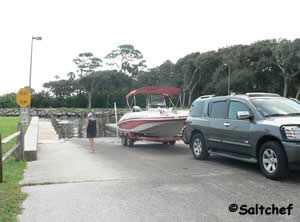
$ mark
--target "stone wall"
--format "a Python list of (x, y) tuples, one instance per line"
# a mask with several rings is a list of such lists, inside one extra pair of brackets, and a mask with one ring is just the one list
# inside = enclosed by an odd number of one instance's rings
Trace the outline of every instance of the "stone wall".
[[(82, 117), (76, 118), (61, 118), (53, 117), (51, 118), (52, 124), (53, 126), (60, 138), (82, 137), (86, 137), (86, 118)], [(115, 118), (114, 114), (112, 115), (109, 113), (98, 113), (97, 115), (96, 113), (97, 132), (96, 136), (99, 137), (105, 137), (114, 135), (114, 131), (109, 130), (106, 126), (106, 124), (111, 123), (115, 123)], [(120, 117), (119, 115), (118, 120)]]
[[(31, 108), (31, 116), (37, 116), (41, 118), (51, 118), (52, 123), (56, 131), (61, 138), (82, 137), (86, 137), (84, 128), (86, 123), (86, 115), (88, 111), (76, 111), (78, 110), (70, 111), (64, 111), (61, 109), (51, 109)], [(113, 135), (111, 131), (107, 130), (106, 124), (111, 123), (115, 123), (115, 116), (114, 109), (93, 109), (93, 112), (97, 121), (97, 137), (104, 137), (108, 136)], [(0, 116), (19, 116), (19, 109), (0, 109)], [(128, 111), (125, 109), (119, 109), (117, 115), (118, 120)]]
[[(30, 110), (31, 116), (37, 116), (43, 118), (50, 118), (53, 116), (59, 118), (79, 118), (85, 116), (88, 111), (89, 110), (83, 111), (79, 111), (74, 109), (74, 111), (63, 111), (62, 109), (58, 109), (38, 108), (31, 108)], [(19, 116), (19, 109), (17, 108), (6, 108), (4, 109), (0, 109), (0, 116)], [(104, 114), (109, 116), (109, 118), (114, 118), (114, 110), (112, 109), (93, 109), (93, 111), (96, 115), (97, 116), (101, 116), (104, 112)], [(126, 109), (119, 109), (118, 112), (118, 116), (122, 116), (126, 111)], [(70, 110), (72, 109), (67, 109)]]

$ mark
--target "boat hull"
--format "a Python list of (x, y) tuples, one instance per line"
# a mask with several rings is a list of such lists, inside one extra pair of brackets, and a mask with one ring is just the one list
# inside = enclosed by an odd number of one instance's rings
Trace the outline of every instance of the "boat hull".
[(184, 123), (186, 119), (186, 117), (179, 117), (177, 118), (165, 118), (137, 119), (129, 119), (121, 121), (118, 124), (119, 129), (123, 132), (128, 132), (141, 134), (145, 136), (154, 137), (174, 137), (179, 135), (181, 130), (184, 126)]

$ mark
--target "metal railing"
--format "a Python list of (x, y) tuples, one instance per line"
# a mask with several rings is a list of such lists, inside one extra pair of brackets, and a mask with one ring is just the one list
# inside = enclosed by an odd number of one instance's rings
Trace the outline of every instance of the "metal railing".
[[(78, 117), (72, 118), (58, 118), (57, 116), (53, 115), (51, 117), (51, 122), (55, 130), (59, 137), (59, 139), (66, 138), (78, 137), (81, 138), (86, 136), (86, 118), (82, 115)], [(110, 111), (106, 111), (108, 112), (96, 113), (95, 112), (95, 116), (97, 124), (97, 133), (96, 137), (98, 137), (115, 136), (116, 132), (115, 127), (113, 131), (108, 127), (105, 124), (116, 123), (116, 119), (120, 119), (121, 117), (124, 113), (122, 112), (118, 112), (116, 117), (115, 113), (114, 113)]]
[[(23, 127), (19, 122), (17, 132), (10, 135), (3, 139), (2, 138), (1, 134), (0, 137), (0, 183), (4, 182), (3, 181), (3, 164), (14, 152), (15, 154), (15, 159), (18, 160), (24, 160), (24, 131)], [(2, 145), (9, 143), (12, 139), (17, 138), (16, 144), (11, 147), (6, 153), (2, 155)]]

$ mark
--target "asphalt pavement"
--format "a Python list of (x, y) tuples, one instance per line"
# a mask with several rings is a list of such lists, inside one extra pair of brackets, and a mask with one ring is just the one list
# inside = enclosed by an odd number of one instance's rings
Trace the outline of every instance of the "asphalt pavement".
[[(96, 154), (89, 153), (87, 139), (71, 139), (63, 142), (58, 140), (47, 140), (39, 144), (39, 160), (29, 163), (22, 183), (24, 192), (29, 194), (23, 205), (23, 211), (18, 220), (24, 222), (57, 222), (64, 221), (69, 222), (120, 221), (124, 222), (157, 221), (289, 221), (300, 221), (300, 172), (293, 172), (290, 178), (280, 182), (267, 179), (260, 172), (256, 165), (241, 162), (218, 157), (212, 157), (207, 161), (195, 161), (187, 145), (180, 143), (174, 146), (151, 143), (137, 143), (131, 148), (121, 146), (119, 140), (115, 138), (97, 138), (96, 143)], [(255, 205), (266, 207), (287, 207), (292, 203), (291, 215), (249, 215), (255, 213)], [(239, 215), (240, 205), (246, 205), (248, 215)], [(230, 212), (228, 207), (232, 204), (237, 204), (238, 212)], [(234, 210), (236, 206), (229, 207)]]

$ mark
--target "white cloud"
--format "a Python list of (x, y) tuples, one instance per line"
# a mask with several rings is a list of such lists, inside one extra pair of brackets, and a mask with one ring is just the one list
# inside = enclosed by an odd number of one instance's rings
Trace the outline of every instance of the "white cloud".
[(54, 75), (65, 77), (67, 72), (76, 70), (72, 61), (79, 53), (89, 51), (100, 57), (104, 56), (120, 44), (132, 44), (142, 52), (150, 67), (158, 65), (170, 58), (173, 62), (191, 52), (214, 50), (218, 48), (236, 44), (248, 44), (262, 39), (279, 38), (285, 38), (292, 39), (300, 37), (298, 10), (300, 2), (288, 0), (284, 1), (256, 0), (241, 1), (235, 0), (220, 1), (214, 0), (188, 0), (176, 1), (166, 0), (160, 1), (156, 0), (148, 1), (139, 0), (77, 1), (50, 0), (46, 1), (23, 0), (17, 1), (12, 0), (0, 2), (0, 19), (1, 23), (0, 52), (1, 69), (0, 94), (19, 90), (17, 89), (28, 84), (31, 36), (42, 35), (43, 41), (34, 41), (34, 55), (33, 60), (32, 87), (40, 91), (43, 83), (54, 79)]

